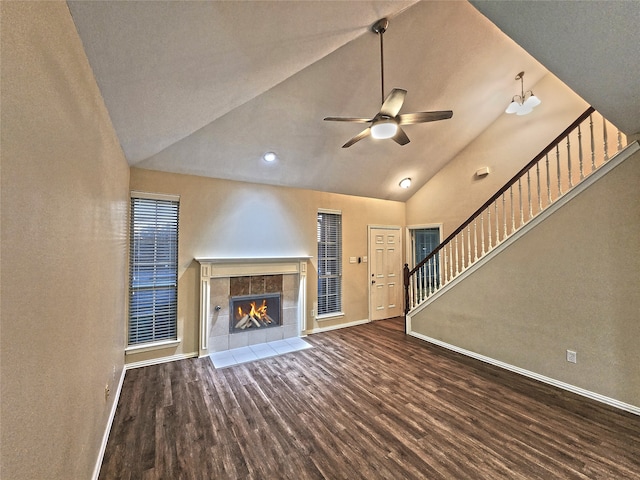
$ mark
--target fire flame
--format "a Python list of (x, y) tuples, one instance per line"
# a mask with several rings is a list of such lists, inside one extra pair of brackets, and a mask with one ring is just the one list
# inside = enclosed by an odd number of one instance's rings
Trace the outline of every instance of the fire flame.
[(263, 299), (261, 306), (257, 306), (255, 301), (250, 302), (250, 309), (247, 311), (240, 306), (237, 307), (236, 319), (240, 321), (236, 324), (236, 328), (240, 328), (242, 329), (250, 327), (253, 325), (258, 326), (272, 324), (274, 320), (267, 314), (267, 300)]
[(266, 300), (263, 300), (261, 306), (257, 307), (255, 301), (250, 302), (250, 309), (247, 313), (243, 309), (241, 305), (238, 308), (237, 318), (241, 318), (247, 315), (251, 317), (255, 318), (259, 320), (264, 320), (267, 316), (267, 309)]

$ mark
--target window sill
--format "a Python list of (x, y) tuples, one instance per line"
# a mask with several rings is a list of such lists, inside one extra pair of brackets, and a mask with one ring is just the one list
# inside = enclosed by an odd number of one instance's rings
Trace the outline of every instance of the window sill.
[(345, 316), (344, 312), (332, 312), (334, 313), (330, 313), (316, 316), (315, 320), (319, 322), (341, 318)]
[(142, 344), (129, 346), (125, 348), (125, 355), (137, 354), (139, 353), (173, 347), (178, 346), (181, 342), (180, 338), (176, 340), (171, 340), (156, 342)]

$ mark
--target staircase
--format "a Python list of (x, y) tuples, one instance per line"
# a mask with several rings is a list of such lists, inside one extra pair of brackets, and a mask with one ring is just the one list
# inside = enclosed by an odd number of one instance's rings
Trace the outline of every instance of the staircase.
[(637, 141), (625, 149), (627, 155), (620, 156), (627, 138), (591, 107), (535, 157), (412, 270), (406, 263), (404, 267), (405, 313), (409, 316), (415, 314), (490, 258), (568, 201), (625, 158), (639, 149)]

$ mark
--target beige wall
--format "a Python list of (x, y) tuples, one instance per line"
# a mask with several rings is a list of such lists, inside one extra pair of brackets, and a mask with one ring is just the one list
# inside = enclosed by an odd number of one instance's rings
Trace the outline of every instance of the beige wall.
[[(640, 335), (640, 292), (638, 274), (640, 270), (640, 197), (637, 192), (640, 181), (640, 153), (636, 153), (533, 230), (443, 295), (412, 319), (413, 331), (539, 374), (640, 407), (640, 351), (637, 346)], [(577, 364), (567, 363), (566, 349), (577, 351)]]
[(2, 147), (1, 210), (1, 433), (0, 476), (4, 479), (91, 479), (115, 395), (105, 400), (105, 385), (115, 391), (123, 369), (124, 319), (126, 292), (127, 206), (129, 172), (65, 2), (1, 2), (1, 143)]
[[(309, 264), (307, 297), (306, 328), (310, 330), (368, 319), (368, 289), (367, 264), (349, 264), (349, 256), (367, 256), (367, 225), (404, 225), (404, 203), (305, 190), (230, 181), (131, 168), (131, 190), (181, 195), (179, 242), (179, 259), (178, 328), (182, 343), (176, 348), (155, 351), (127, 356), (127, 363), (145, 361), (152, 358), (191, 354), (197, 351), (199, 303), (199, 265), (194, 257), (245, 257), (307, 255), (313, 256)], [(309, 314), (317, 298), (316, 227), (316, 214), (319, 208), (342, 210), (343, 220), (343, 318), (318, 323)]]
[[(523, 116), (503, 114), (406, 202), (407, 225), (442, 223), (444, 238), (451, 233), (567, 127), (588, 108), (587, 104), (550, 73), (532, 88), (542, 102), (531, 114)], [(482, 178), (475, 177), (475, 171), (487, 165), (492, 173)], [(505, 109), (508, 103), (505, 99)]]

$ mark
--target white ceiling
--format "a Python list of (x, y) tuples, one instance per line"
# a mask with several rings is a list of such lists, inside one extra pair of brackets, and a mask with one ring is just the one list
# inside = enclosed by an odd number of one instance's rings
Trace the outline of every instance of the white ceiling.
[[(518, 71), (526, 71), (526, 88), (532, 88), (548, 71), (468, 2), (402, 1), (275, 1), (179, 2), (118, 2), (68, 1), (70, 9), (127, 160), (134, 167), (404, 201), (499, 116), (518, 87), (513, 78)], [(379, 39), (369, 28), (381, 17), (388, 17), (391, 23), (384, 37), (386, 93), (395, 87), (409, 90), (401, 113), (434, 110), (454, 110), (453, 119), (405, 127), (411, 142), (402, 147), (390, 140), (365, 139), (344, 150), (340, 146), (363, 129), (363, 125), (322, 121), (325, 116), (373, 117), (381, 103)], [(260, 160), (265, 151), (275, 151), (280, 158), (272, 165)], [(408, 175), (415, 183), (410, 190), (399, 189), (398, 182)]]

